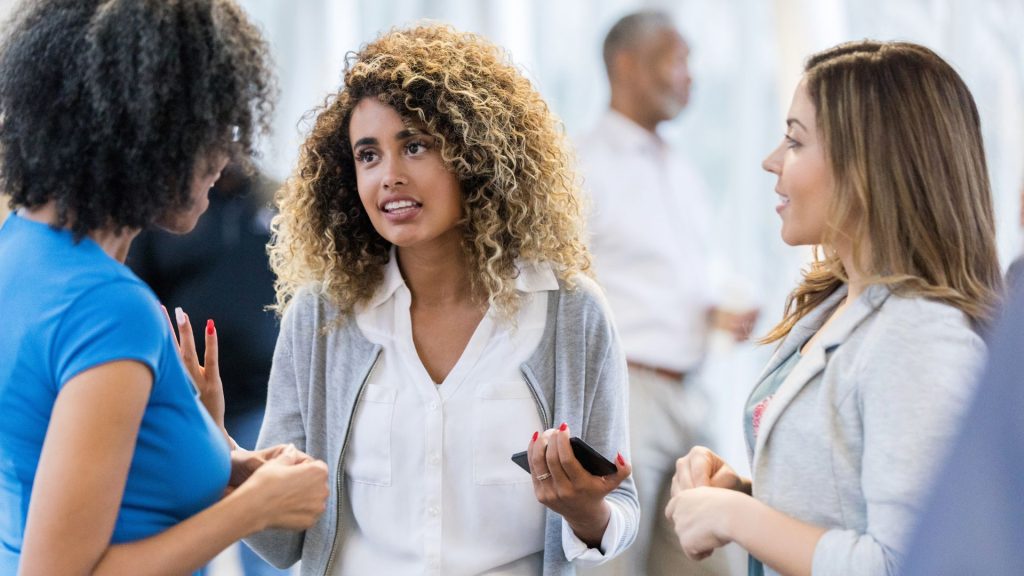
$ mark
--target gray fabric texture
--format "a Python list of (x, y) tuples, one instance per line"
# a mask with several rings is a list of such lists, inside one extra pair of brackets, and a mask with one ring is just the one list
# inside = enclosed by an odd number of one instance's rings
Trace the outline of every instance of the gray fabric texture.
[[(365, 339), (351, 316), (336, 327), (337, 310), (311, 288), (297, 293), (283, 319), (270, 378), (267, 408), (257, 447), (262, 448), (287, 442), (328, 464), (331, 489), (326, 511), (312, 528), (304, 532), (268, 530), (245, 539), (250, 546), (276, 567), (287, 567), (302, 559), (301, 575), (324, 575), (327, 571), (333, 545), (340, 535), (343, 499), (343, 461), (347, 435), (365, 383), (381, 349)], [(539, 347), (521, 370), (535, 397), (542, 422), (551, 428), (563, 422), (599, 452), (612, 459), (618, 451), (629, 460), (627, 367), (609, 311), (599, 288), (590, 278), (576, 277), (571, 288), (560, 282), (560, 290), (549, 292), (547, 325)], [(561, 516), (548, 510), (545, 529), (544, 576), (574, 575), (576, 569), (564, 556), (561, 539)], [(635, 538), (640, 511), (632, 477), (606, 497), (627, 513), (623, 541), (631, 542)]]
[[(778, 390), (763, 417), (757, 443), (750, 454), (754, 497), (799, 520), (827, 528), (814, 551), (812, 573), (816, 576), (894, 575), (900, 573), (908, 534), (918, 516), (934, 471), (948, 449), (976, 380), (975, 371), (985, 356), (985, 345), (962, 312), (950, 306), (922, 298), (905, 298), (892, 294), (883, 286), (871, 286), (822, 333)], [(762, 379), (819, 329), (846, 294), (845, 286), (796, 324), (765, 369)]]

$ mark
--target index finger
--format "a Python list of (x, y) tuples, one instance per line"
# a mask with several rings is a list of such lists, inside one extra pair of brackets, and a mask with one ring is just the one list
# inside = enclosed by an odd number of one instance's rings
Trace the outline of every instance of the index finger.
[(552, 466), (549, 460), (549, 465), (552, 470), (559, 468), (557, 476), (564, 476), (568, 481), (574, 485), (591, 474), (584, 469), (576, 457), (572, 449), (568, 429), (554, 433), (554, 450), (555, 454), (553, 459), (557, 461), (557, 466)]

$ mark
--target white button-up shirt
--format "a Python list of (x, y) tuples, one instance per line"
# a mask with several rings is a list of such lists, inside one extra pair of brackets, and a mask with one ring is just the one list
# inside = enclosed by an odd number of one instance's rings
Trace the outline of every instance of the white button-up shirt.
[(607, 295), (628, 359), (653, 366), (681, 371), (693, 370), (702, 360), (708, 327), (707, 311), (711, 304), (709, 243), (711, 217), (702, 180), (683, 157), (673, 151), (664, 140), (610, 109), (591, 133), (580, 141), (579, 153), (587, 190), (591, 203), (587, 226), (596, 275)]
[[(522, 297), (515, 330), (508, 327), (489, 310), (476, 329), (458, 361), (443, 382), (435, 385), (421, 362), (413, 342), (410, 312), (411, 295), (402, 277), (393, 253), (380, 288), (370, 302), (356, 310), (356, 323), (369, 340), (382, 346), (382, 353), (372, 371), (356, 412), (344, 464), (346, 493), (340, 559), (335, 565), (334, 575), (386, 574), (392, 576), (419, 574), (468, 575), (472, 574), (541, 575), (543, 566), (545, 507), (536, 500), (530, 476), (510, 460), (511, 454), (527, 449), (533, 432), (543, 429), (536, 402), (520, 369), (540, 343), (547, 317), (547, 291), (560, 289), (553, 271), (546, 265), (522, 265), (515, 284)], [(585, 564), (597, 564), (619, 552), (608, 548), (618, 543), (625, 517), (612, 502), (612, 517), (599, 549), (588, 549), (563, 522), (563, 549), (568, 559)]]

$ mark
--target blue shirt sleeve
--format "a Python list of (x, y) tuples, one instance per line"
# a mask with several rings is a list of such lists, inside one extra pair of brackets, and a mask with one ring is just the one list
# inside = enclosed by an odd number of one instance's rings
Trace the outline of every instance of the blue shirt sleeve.
[(127, 280), (105, 283), (82, 294), (65, 310), (60, 325), (55, 334), (52, 351), (53, 378), (59, 391), (73, 377), (93, 367), (118, 360), (134, 360), (146, 365), (155, 377), (159, 372), (161, 353), (164, 341), (168, 336), (169, 327), (156, 299), (146, 287)]

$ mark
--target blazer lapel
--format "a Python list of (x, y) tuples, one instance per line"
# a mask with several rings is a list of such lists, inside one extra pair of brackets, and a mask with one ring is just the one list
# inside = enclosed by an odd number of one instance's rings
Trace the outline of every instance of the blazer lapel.
[[(843, 343), (863, 321), (880, 308), (891, 292), (884, 285), (869, 286), (826, 330), (800, 360), (776, 392), (762, 418), (753, 454), (752, 470), (756, 470), (757, 463), (775, 424), (792, 401), (807, 384), (823, 371), (827, 363), (828, 354)], [(815, 332), (821, 327), (839, 302), (848, 293), (845, 284), (798, 323), (786, 338), (762, 375), (759, 382), (768, 376)]]

